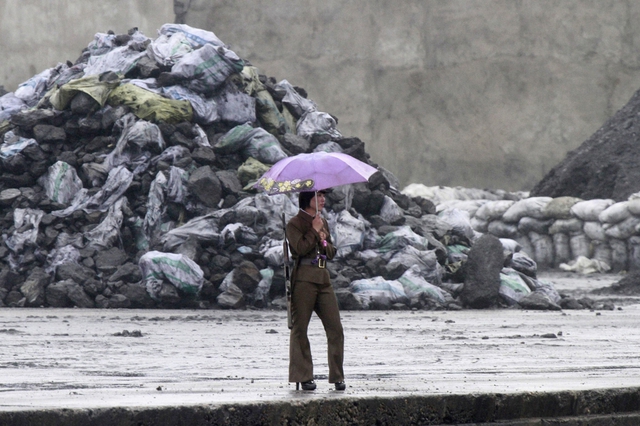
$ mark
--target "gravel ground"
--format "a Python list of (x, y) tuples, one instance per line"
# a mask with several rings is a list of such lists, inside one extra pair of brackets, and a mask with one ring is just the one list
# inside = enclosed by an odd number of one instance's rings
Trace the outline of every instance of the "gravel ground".
[[(0, 411), (59, 408), (140, 407), (304, 400), (324, 398), (518, 392), (599, 389), (637, 386), (640, 368), (636, 355), (640, 352), (640, 300), (634, 297), (610, 298), (616, 306), (615, 310), (599, 311), (580, 310), (559, 312), (514, 310), (412, 311), (342, 311), (346, 337), (346, 392), (335, 392), (327, 382), (326, 343), (319, 319), (312, 318), (310, 337), (315, 360), (318, 391), (310, 392), (295, 391), (295, 385), (287, 383), (288, 339), (285, 311), (157, 310), (106, 310), (14, 308), (0, 309)], [(589, 275), (557, 272), (541, 275), (555, 283), (558, 290), (579, 297), (621, 279), (616, 275)]]

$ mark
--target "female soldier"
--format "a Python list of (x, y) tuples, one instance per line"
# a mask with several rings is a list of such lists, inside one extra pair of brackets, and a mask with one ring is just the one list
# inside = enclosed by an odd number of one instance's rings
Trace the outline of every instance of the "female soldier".
[(295, 267), (292, 279), (293, 286), (291, 302), (292, 326), (290, 337), (290, 349), (289, 382), (302, 383), (302, 390), (313, 390), (317, 387), (314, 381), (312, 357), (307, 332), (311, 316), (314, 310), (322, 322), (327, 337), (328, 349), (329, 383), (335, 383), (335, 390), (345, 390), (343, 367), (344, 336), (336, 297), (333, 290), (326, 264), (335, 256), (336, 250), (332, 243), (327, 223), (320, 215), (325, 203), (325, 191), (317, 192), (300, 192), (299, 197), (300, 212), (289, 221), (286, 227), (286, 235), (295, 263)]

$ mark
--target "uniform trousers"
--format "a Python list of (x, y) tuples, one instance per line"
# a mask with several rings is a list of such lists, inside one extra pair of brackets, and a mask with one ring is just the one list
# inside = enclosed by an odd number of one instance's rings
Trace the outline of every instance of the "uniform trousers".
[(343, 364), (344, 342), (344, 336), (336, 297), (331, 284), (317, 284), (304, 281), (296, 281), (293, 287), (291, 309), (293, 326), (290, 335), (290, 349), (289, 382), (305, 382), (313, 379), (313, 365), (310, 345), (307, 333), (308, 327), (312, 313), (316, 312), (322, 323), (326, 333), (328, 349), (329, 383), (344, 382)]

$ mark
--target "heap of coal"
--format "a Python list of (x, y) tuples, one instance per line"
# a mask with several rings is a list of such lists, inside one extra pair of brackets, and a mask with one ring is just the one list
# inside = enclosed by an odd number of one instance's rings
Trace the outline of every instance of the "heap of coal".
[(628, 103), (613, 116), (597, 131), (576, 149), (572, 151), (541, 180), (531, 191), (531, 196), (547, 196), (551, 197), (570, 196), (586, 200), (593, 199), (612, 199), (616, 201), (624, 201), (632, 194), (640, 191), (640, 168), (638, 162), (640, 151), (638, 140), (640, 133), (640, 90), (633, 95)]
[(40, 73), (0, 99), (0, 226), (3, 243), (0, 247), (0, 306), (113, 308), (196, 307), (202, 308), (283, 307), (284, 277), (282, 266), (282, 212), (296, 214), (295, 204), (285, 195), (270, 197), (251, 188), (253, 183), (276, 161), (287, 156), (319, 150), (344, 152), (379, 169), (368, 182), (329, 193), (326, 208), (338, 245), (339, 257), (328, 266), (342, 309), (409, 308), (436, 309), (506, 306), (559, 310), (560, 298), (550, 284), (536, 280), (536, 264), (513, 248), (506, 250), (495, 237), (485, 235), (475, 251), (473, 245), (479, 235), (467, 225), (458, 226), (455, 217), (436, 216), (433, 202), (401, 194), (395, 176), (372, 162), (359, 138), (342, 136), (337, 129), (337, 118), (318, 111), (303, 89), (258, 73), (255, 67), (238, 57), (212, 33), (181, 25), (165, 24), (154, 41), (134, 29), (127, 34), (99, 33), (74, 63), (66, 63)]

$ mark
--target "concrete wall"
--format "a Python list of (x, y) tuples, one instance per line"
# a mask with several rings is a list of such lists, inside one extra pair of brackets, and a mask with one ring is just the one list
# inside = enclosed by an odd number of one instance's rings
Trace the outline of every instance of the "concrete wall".
[(112, 29), (120, 34), (135, 26), (151, 37), (164, 22), (173, 22), (177, 18), (193, 26), (210, 30), (267, 74), (305, 88), (322, 110), (338, 116), (341, 133), (363, 139), (373, 159), (399, 177), (403, 186), (409, 183), (515, 190), (528, 190), (568, 152), (584, 141), (640, 88), (640, 3), (630, 0), (398, 0), (295, 0), (0, 0), (0, 83), (10, 90), (40, 71), (68, 59), (74, 61), (96, 32)]
[(213, 31), (224, 41), (268, 75), (304, 87), (323, 110), (339, 117), (339, 128), (345, 136), (357, 136), (364, 140), (374, 160), (394, 172), (404, 186), (409, 183), (515, 190), (528, 190), (569, 151), (579, 145), (630, 99), (640, 85), (640, 3), (632, 0), (411, 0), (393, 1), (371, 0), (235, 0), (176, 0), (176, 10), (187, 24)]
[(137, 27), (147, 36), (155, 38), (158, 30), (164, 23), (173, 22), (175, 18), (172, 0), (0, 0), (0, 83), (9, 91), (14, 91), (19, 84), (42, 71), (67, 60), (74, 62), (80, 55), (81, 51), (92, 41), (96, 33), (111, 30), (119, 34), (127, 32), (130, 28)]

